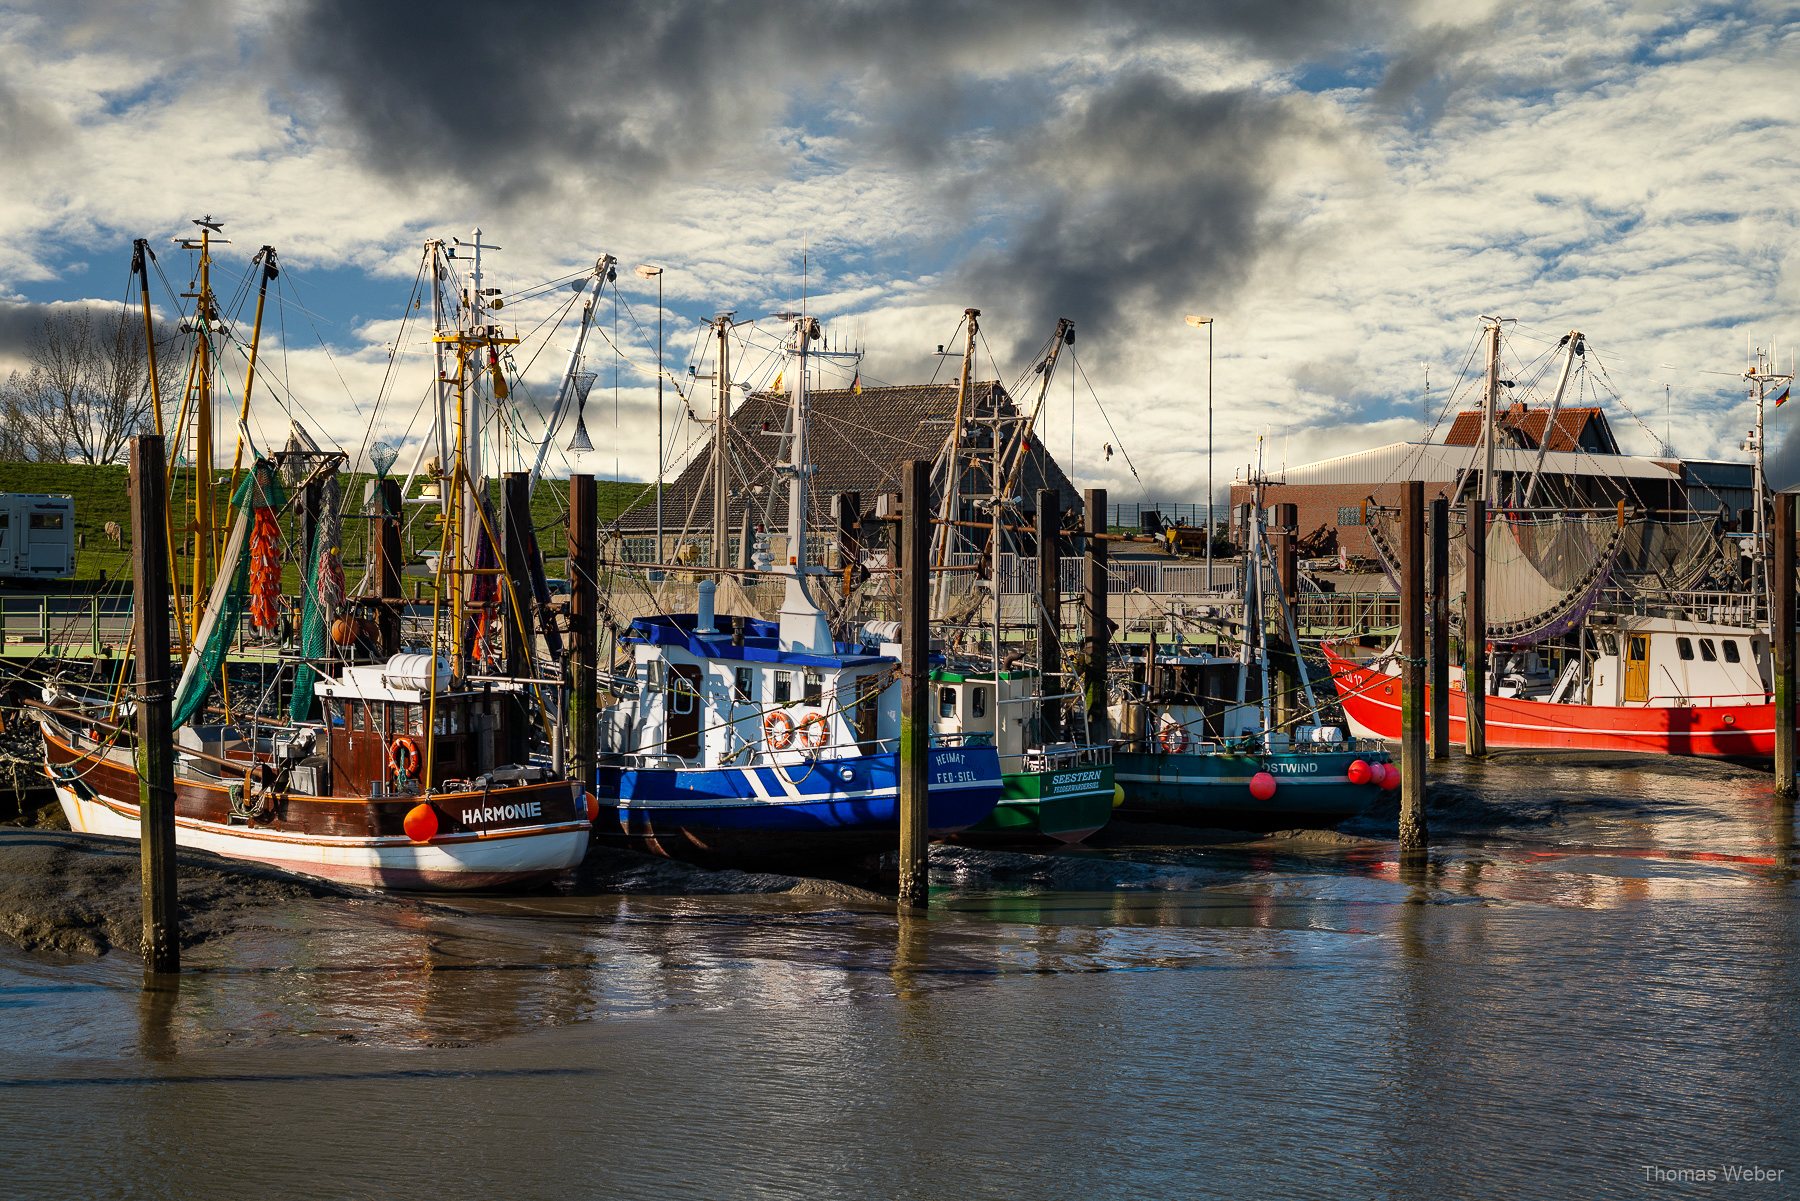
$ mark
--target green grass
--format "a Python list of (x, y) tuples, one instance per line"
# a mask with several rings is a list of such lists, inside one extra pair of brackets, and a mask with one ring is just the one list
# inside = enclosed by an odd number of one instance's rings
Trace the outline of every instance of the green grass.
[[(129, 575), (131, 536), (128, 470), (124, 465), (93, 466), (76, 464), (0, 463), (0, 491), (68, 495), (75, 499), (76, 579), (116, 579)], [(532, 497), (532, 517), (545, 558), (559, 558), (566, 552), (567, 480), (543, 479)], [(369, 523), (358, 518), (363, 508), (364, 483), (375, 477), (361, 472), (340, 476), (344, 491), (344, 554), (347, 573), (353, 586), (366, 562)], [(604, 525), (638, 502), (644, 483), (596, 481), (598, 517)], [(411, 505), (404, 507), (410, 529), (404, 541), (409, 562), (421, 562), (418, 551), (437, 548), (440, 527)], [(191, 471), (181, 467), (170, 490), (171, 504), (182, 506), (175, 523), (178, 542), (189, 522), (185, 512), (191, 493)], [(214, 524), (223, 530), (229, 520), (224, 483), (229, 477), (228, 466), (215, 473), (221, 483), (215, 493)], [(123, 533), (122, 545), (116, 549), (104, 532), (107, 522), (117, 522)], [(290, 591), (298, 586), (298, 570), (291, 564), (286, 573), (286, 586)], [(185, 557), (176, 566), (176, 573), (185, 581), (189, 570)], [(499, 506), (499, 483), (491, 488), (496, 512)]]

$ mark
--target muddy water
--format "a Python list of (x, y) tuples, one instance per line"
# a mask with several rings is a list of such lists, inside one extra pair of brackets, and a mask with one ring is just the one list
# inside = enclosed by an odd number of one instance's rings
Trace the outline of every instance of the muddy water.
[[(1800, 954), (1793, 815), (1771, 802), (1766, 775), (1722, 765), (1575, 763), (1511, 757), (1483, 770), (1457, 767), (1437, 787), (1434, 852), (1424, 872), (1401, 870), (1381, 813), (1327, 837), (1171, 847), (1161, 831), (1117, 831), (1107, 847), (1057, 857), (938, 850), (931, 917), (905, 920), (853, 894), (521, 896), (445, 906), (363, 905), (303, 895), (257, 909), (246, 927), (191, 947), (179, 991), (141, 994), (134, 960), (0, 952), (0, 1188), (27, 1197), (1216, 1197), (1783, 1196), (1800, 1192)], [(1783, 1176), (1757, 1184), (1705, 1177), (1749, 1168)]]

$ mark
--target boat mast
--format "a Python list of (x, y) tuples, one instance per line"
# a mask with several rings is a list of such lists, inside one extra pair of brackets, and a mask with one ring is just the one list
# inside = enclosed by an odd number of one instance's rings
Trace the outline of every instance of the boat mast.
[(780, 645), (784, 651), (830, 654), (835, 646), (824, 614), (810, 594), (805, 577), (821, 569), (811, 566), (807, 543), (808, 489), (813, 469), (808, 456), (807, 438), (808, 410), (806, 371), (810, 340), (820, 335), (818, 322), (807, 315), (779, 314), (777, 319), (793, 321), (793, 379), (790, 385), (791, 421), (788, 462), (781, 467), (789, 476), (788, 578), (780, 618)]
[(1496, 451), (1496, 411), (1498, 402), (1501, 320), (1494, 317), (1482, 317), (1487, 327), (1488, 346), (1486, 380), (1483, 397), (1482, 442), (1484, 453), (1482, 495), (1491, 512), (1496, 503), (1497, 495), (1497, 482), (1495, 469)]
[(272, 246), (264, 245), (252, 259), (252, 267), (260, 267), (258, 293), (253, 323), (243, 394), (241, 400), (229, 495), (235, 495), (241, 471), (244, 446), (249, 439), (247, 422), (259, 352), (260, 338), (268, 284), (279, 275), (276, 252)]
[[(731, 387), (729, 334), (733, 326), (734, 311), (720, 314), (713, 321), (718, 344), (717, 350), (715, 434), (711, 467), (713, 503), (713, 566), (721, 573), (730, 567), (728, 505), (730, 489), (730, 464), (728, 447)], [(799, 387), (803, 395), (805, 385), (802, 380)], [(804, 371), (804, 350), (800, 364)]]
[(1545, 422), (1532, 474), (1526, 489), (1523, 502), (1524, 507), (1529, 509), (1541, 478), (1543, 465), (1557, 417), (1573, 371), (1575, 360), (1586, 352), (1583, 334), (1578, 330), (1570, 330), (1563, 340), (1566, 351), (1557, 386)]
[(192, 607), (186, 642), (191, 646), (198, 635), (201, 601), (208, 579), (212, 535), (211, 508), (213, 443), (212, 438), (212, 335), (218, 323), (216, 305), (210, 283), (212, 234), (221, 230), (222, 224), (208, 216), (192, 221), (201, 230), (197, 239), (190, 236), (179, 243), (186, 249), (198, 250), (198, 291), (187, 295), (197, 300), (192, 323), (196, 338), (191, 375), (195, 426), (192, 462), (192, 518), (188, 529), (192, 540), (191, 567), (191, 589)]
[(958, 538), (956, 522), (960, 512), (960, 494), (962, 445), (969, 386), (979, 325), (980, 309), (965, 308), (966, 341), (959, 376), (956, 408), (943, 455), (946, 471), (938, 528), (935, 535), (933, 567), (937, 574), (934, 609), (942, 613), (949, 576), (945, 571), (951, 547)]

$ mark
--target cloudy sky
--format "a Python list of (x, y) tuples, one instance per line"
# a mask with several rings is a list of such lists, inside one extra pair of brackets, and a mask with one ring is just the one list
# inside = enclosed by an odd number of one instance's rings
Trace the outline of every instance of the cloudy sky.
[[(601, 304), (590, 417), (599, 474), (646, 478), (655, 464), (655, 290), (629, 268), (664, 264), (669, 371), (708, 370), (696, 326), (721, 309), (760, 318), (805, 301), (841, 346), (862, 345), (864, 383), (930, 380), (966, 306), (982, 309), (981, 375), (1014, 381), (1060, 316), (1077, 323), (1076, 363), (1065, 360), (1044, 413), (1046, 435), (1084, 484), (1108, 484), (1117, 499), (1204, 499), (1208, 336), (1183, 316), (1215, 315), (1213, 390), (1220, 483), (1266, 433), (1270, 461), (1295, 463), (1423, 434), (1464, 371), (1484, 313), (1509, 318), (1505, 372), (1530, 399), (1548, 398), (1557, 338), (1579, 327), (1594, 351), (1569, 400), (1604, 403), (1627, 450), (1734, 457), (1751, 419), (1741, 380), (1748, 346), (1800, 347), (1800, 152), (1794, 132), (1800, 5), (1470, 2), (919, 0), (750, 5), (684, 1), (400, 5), (338, 0), (243, 3), (143, 0), (128, 6), (63, 2), (0, 6), (0, 222), (0, 365), (15, 360), (46, 305), (126, 297), (130, 239), (148, 237), (175, 292), (192, 268), (170, 239), (203, 213), (226, 221), (220, 290), (231, 294), (257, 245), (276, 245), (285, 265), (270, 337), (272, 384), (333, 441), (355, 450), (375, 436), (403, 443), (427, 384), (429, 349), (406, 317), (422, 241), (482, 229), (497, 244), (489, 279), (511, 295), (616, 255), (620, 300)], [(570, 335), (552, 322), (518, 352), (536, 395), (548, 391)], [(773, 335), (745, 329), (738, 379), (762, 385), (774, 376)], [(568, 294), (548, 292), (509, 313), (530, 334)], [(671, 420), (677, 449), (694, 430)]]

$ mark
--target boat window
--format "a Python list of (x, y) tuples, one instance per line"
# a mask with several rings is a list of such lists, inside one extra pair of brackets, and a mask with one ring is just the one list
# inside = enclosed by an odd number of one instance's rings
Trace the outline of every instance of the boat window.
[(1692, 660), (1695, 656), (1692, 641), (1689, 637), (1678, 637), (1676, 641), (1679, 658), (1684, 661)]
[(664, 661), (659, 659), (652, 659), (646, 665), (646, 685), (653, 689), (660, 689), (664, 684), (665, 680)]
[(405, 731), (413, 735), (421, 735), (423, 731), (423, 706), (405, 706)]
[(1614, 635), (1610, 633), (1603, 633), (1600, 640), (1602, 649), (1604, 653), (1610, 656), (1617, 655), (1618, 651), (1617, 641)]
[(987, 707), (987, 689), (978, 687), (972, 690), (971, 699), (971, 715), (978, 718), (985, 715)]
[(744, 703), (751, 703), (754, 699), (754, 669), (747, 667), (738, 667), (735, 672), (733, 699), (737, 702)]
[(458, 734), (462, 732), (460, 718), (461, 714), (460, 707), (452, 706), (438, 712), (434, 721), (435, 733), (439, 735)]
[(939, 716), (943, 718), (952, 718), (956, 716), (956, 689), (952, 687), (939, 687)]
[(803, 703), (816, 706), (822, 703), (823, 689), (823, 681), (822, 676), (819, 672), (810, 670), (805, 673), (803, 693)]
[(353, 703), (349, 706), (351, 715), (350, 728), (354, 731), (362, 731), (366, 730), (364, 706)]
[(30, 515), (29, 528), (34, 529), (62, 529), (64, 524), (64, 515), (60, 513), (34, 513)]
[(10, 514), (6, 513), (0, 513), (0, 529), (5, 529), (9, 527), (10, 523)]
[(1716, 662), (1718, 657), (1717, 651), (1714, 641), (1708, 638), (1699, 639), (1699, 647), (1702, 660), (1709, 662)]
[(1724, 655), (1727, 662), (1735, 664), (1741, 662), (1740, 649), (1736, 639), (1723, 639), (1722, 643)]
[(793, 698), (793, 673), (784, 671), (776, 671), (774, 679), (773, 701), (777, 704), (786, 704), (791, 702)]

